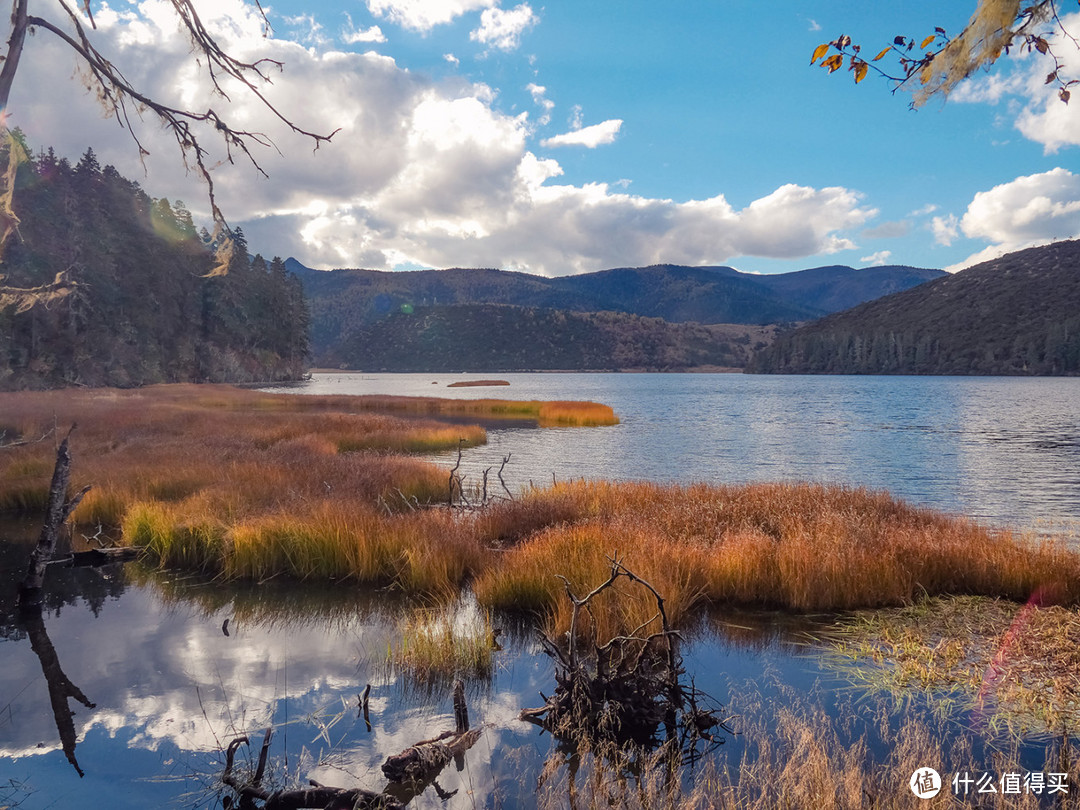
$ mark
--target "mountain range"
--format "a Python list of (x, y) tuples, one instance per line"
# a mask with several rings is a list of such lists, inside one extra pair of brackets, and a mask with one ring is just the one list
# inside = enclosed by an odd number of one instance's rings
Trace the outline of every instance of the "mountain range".
[[(764, 326), (808, 321), (942, 276), (944, 271), (897, 266), (860, 269), (836, 265), (777, 275), (753, 275), (722, 266), (692, 267), (673, 265), (614, 269), (572, 276), (550, 278), (509, 271), (459, 268), (403, 272), (389, 272), (355, 269), (313, 270), (290, 258), (285, 266), (301, 280), (311, 309), (313, 358), (316, 365), (396, 370), (435, 362), (436, 356), (457, 358), (454, 368), (490, 371), (551, 368), (681, 368), (701, 365), (744, 366), (752, 348), (768, 342), (772, 334), (728, 330), (722, 339), (731, 345), (706, 352), (701, 332), (665, 329), (677, 324)], [(516, 353), (495, 352), (490, 345), (509, 341), (520, 343), (539, 341), (550, 348), (584, 340), (586, 331), (593, 345), (587, 356), (544, 352), (519, 345)], [(600, 320), (582, 317), (584, 313), (615, 313)], [(633, 318), (658, 320), (647, 324)]]

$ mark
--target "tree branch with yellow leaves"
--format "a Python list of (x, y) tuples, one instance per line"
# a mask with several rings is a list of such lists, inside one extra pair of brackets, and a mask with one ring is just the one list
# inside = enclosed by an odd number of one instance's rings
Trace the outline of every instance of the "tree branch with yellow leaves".
[[(856, 82), (861, 82), (871, 70), (894, 83), (894, 90), (911, 89), (914, 93), (912, 106), (918, 108), (934, 96), (947, 97), (959, 82), (981, 69), (991, 67), (1001, 55), (1014, 51), (1037, 53), (1052, 61), (1053, 67), (1046, 77), (1045, 85), (1055, 85), (1059, 99), (1064, 103), (1069, 103), (1072, 89), (1080, 80), (1069, 76), (1065, 62), (1054, 48), (1063, 43), (1080, 48), (1080, 41), (1064, 24), (1059, 13), (1057, 0), (980, 0), (969, 22), (957, 36), (951, 38), (941, 26), (921, 40), (901, 35), (870, 59), (863, 58), (862, 48), (846, 35), (818, 46), (812, 54), (811, 64), (818, 64), (833, 73), (847, 65)], [(883, 68), (880, 63), (887, 57), (892, 57), (897, 68)]]

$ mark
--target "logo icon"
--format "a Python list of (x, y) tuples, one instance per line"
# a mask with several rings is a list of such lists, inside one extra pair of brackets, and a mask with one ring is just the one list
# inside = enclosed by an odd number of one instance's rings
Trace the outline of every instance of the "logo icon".
[(909, 785), (915, 796), (921, 799), (929, 799), (935, 797), (940, 791), (942, 787), (942, 781), (938, 772), (931, 768), (919, 768), (912, 775), (909, 781)]

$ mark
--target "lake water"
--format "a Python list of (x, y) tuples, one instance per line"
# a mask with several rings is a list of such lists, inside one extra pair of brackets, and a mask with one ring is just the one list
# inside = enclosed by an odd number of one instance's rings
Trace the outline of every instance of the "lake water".
[[(386, 666), (387, 646), (400, 640), (400, 623), (419, 608), (387, 594), (281, 585), (234, 587), (142, 572), (136, 567), (49, 571), (48, 606), (39, 624), (18, 621), (12, 593), (35, 535), (34, 525), (2, 524), (0, 533), (0, 807), (73, 808), (220, 807), (221, 752), (233, 736), (246, 732), (256, 744), (269, 724), (278, 729), (271, 751), (273, 776), (380, 790), (384, 758), (453, 725), (448, 685), (425, 686)], [(805, 478), (886, 489), (909, 500), (997, 523), (1044, 529), (1080, 524), (1080, 380), (590, 374), (506, 375), (510, 387), (447, 389), (450, 376), (326, 374), (292, 390), (297, 393), (373, 393), (533, 399), (588, 399), (612, 405), (623, 421), (616, 427), (592, 429), (491, 428), (488, 446), (466, 451), (464, 462), (473, 478), (511, 452), (510, 485), (576, 477), (730, 482)], [(853, 694), (804, 634), (825, 619), (713, 615), (686, 650), (686, 667), (699, 686), (737, 712), (750, 712), (758, 692), (768, 705), (790, 705), (792, 694), (815, 694), (828, 713), (847, 695), (855, 701), (852, 739), (865, 733), (876, 756), (885, 757), (889, 743), (877, 719), (881, 703)], [(552, 689), (552, 669), (531, 634), (496, 616), (509, 632), (490, 677), (469, 683), (470, 713), (486, 730), (459, 770), (450, 765), (438, 779), (439, 791), (430, 787), (409, 806), (427, 808), (530, 808), (551, 740), (515, 718)], [(733, 736), (715, 756), (734, 767), (743, 751), (744, 739)], [(371, 731), (357, 713), (357, 695), (371, 682)], [(925, 715), (925, 707), (908, 704), (894, 716), (900, 725)], [(969, 733), (961, 716), (951, 734)], [(951, 763), (975, 770), (978, 760)], [(80, 690), (92, 708), (72, 697)]]
[[(503, 428), (489, 430), (489, 444), (466, 452), (462, 466), (474, 482), (508, 453), (513, 454), (504, 476), (513, 485), (579, 477), (665, 481), (737, 483), (755, 481), (809, 480), (885, 489), (903, 499), (999, 525), (1046, 530), (1062, 526), (1073, 532), (1080, 523), (1080, 378), (782, 376), (727, 374), (501, 374), (510, 386), (447, 388), (450, 382), (478, 379), (480, 375), (381, 374), (316, 374), (311, 381), (281, 390), (314, 394), (388, 394), (474, 398), (591, 400), (612, 406), (622, 422), (617, 426), (592, 430)], [(437, 461), (450, 465), (445, 454)]]

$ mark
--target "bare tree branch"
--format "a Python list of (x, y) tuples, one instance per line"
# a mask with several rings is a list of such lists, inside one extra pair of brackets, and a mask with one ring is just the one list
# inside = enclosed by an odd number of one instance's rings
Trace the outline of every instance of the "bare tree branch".
[[(67, 25), (28, 13), (28, 0), (15, 0), (11, 20), (11, 32), (0, 72), (0, 111), (6, 109), (28, 30), (45, 30), (65, 44), (76, 56), (104, 108), (134, 140), (140, 159), (150, 154), (137, 134), (131, 114), (132, 106), (140, 119), (147, 110), (173, 135), (186, 167), (195, 169), (206, 184), (211, 213), (219, 234), (225, 236), (213, 275), (226, 271), (231, 247), (227, 222), (217, 203), (210, 156), (194, 125), (207, 124), (221, 137), (226, 152), (222, 162), (235, 163), (235, 157), (244, 157), (260, 175), (268, 176), (252, 152), (252, 146), (278, 149), (266, 133), (235, 127), (212, 108), (201, 111), (179, 108), (149, 97), (130, 82), (119, 67), (112, 63), (93, 43), (82, 20), (84, 14), (92, 30), (97, 30), (89, 0), (82, 0), (79, 11), (65, 0), (56, 0), (67, 17)], [(213, 92), (227, 102), (231, 100), (223, 84), (226, 80), (235, 80), (291, 131), (312, 140), (316, 150), (339, 130), (324, 135), (301, 127), (276, 107), (263, 92), (262, 86), (272, 83), (269, 69), (283, 70), (283, 63), (267, 58), (247, 62), (228, 54), (206, 27), (190, 0), (170, 0), (182, 28), (189, 36), (196, 57), (203, 57)], [(0, 186), (0, 249), (17, 228), (18, 220), (10, 204), (19, 157), (12, 146), (7, 171)], [(260, 1), (253, 0), (264, 22), (264, 35), (271, 30)], [(0, 133), (7, 134), (6, 125), (0, 118)]]

